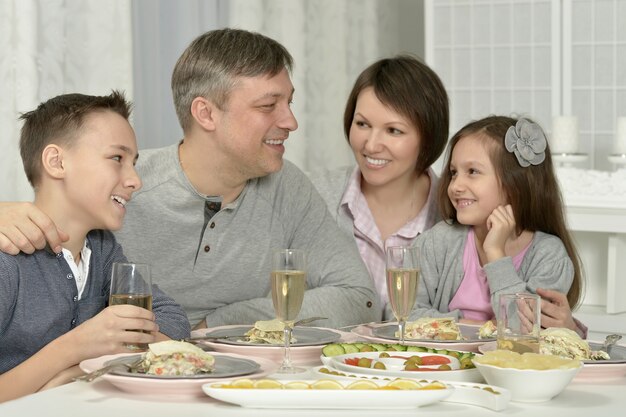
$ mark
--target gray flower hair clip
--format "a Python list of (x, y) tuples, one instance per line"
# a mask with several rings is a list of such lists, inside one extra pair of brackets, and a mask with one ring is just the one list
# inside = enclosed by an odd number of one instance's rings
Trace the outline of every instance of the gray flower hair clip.
[(511, 126), (507, 131), (505, 138), (505, 146), (508, 151), (514, 153), (519, 163), (523, 167), (527, 167), (531, 165), (540, 165), (545, 159), (545, 150), (547, 146), (547, 141), (544, 133), (539, 125), (523, 118), (518, 120), (515, 126)]

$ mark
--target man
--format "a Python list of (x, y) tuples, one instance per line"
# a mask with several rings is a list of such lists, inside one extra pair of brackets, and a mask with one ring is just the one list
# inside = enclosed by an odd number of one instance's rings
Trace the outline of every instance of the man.
[[(269, 284), (271, 249), (298, 247), (308, 254), (307, 287), (300, 315), (329, 317), (318, 325), (337, 327), (380, 319), (372, 282), (353, 242), (340, 232), (321, 198), (305, 175), (291, 163), (283, 161), (284, 142), (298, 125), (290, 107), (294, 90), (290, 78), (293, 58), (281, 44), (260, 34), (234, 29), (222, 29), (205, 33), (194, 40), (178, 60), (172, 76), (172, 87), (177, 114), (185, 136), (177, 145), (142, 152), (137, 168), (144, 185), (129, 204), (124, 228), (116, 234), (129, 260), (153, 264), (154, 282), (183, 306), (191, 323), (198, 328), (229, 324), (244, 324), (274, 317)], [(43, 235), (54, 249), (60, 246), (62, 235), (44, 215), (30, 205), (4, 206), (0, 222), (0, 249), (11, 252), (19, 249), (28, 251), (45, 244)]]

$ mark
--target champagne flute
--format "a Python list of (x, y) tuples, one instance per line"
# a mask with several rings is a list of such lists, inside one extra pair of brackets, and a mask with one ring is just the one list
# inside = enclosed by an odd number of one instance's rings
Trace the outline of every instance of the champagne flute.
[(404, 345), (405, 329), (406, 321), (414, 305), (416, 297), (419, 278), (419, 250), (415, 247), (395, 246), (391, 246), (386, 248), (386, 274), (388, 295), (393, 313), (398, 322), (399, 332), (399, 343)]
[(284, 354), (282, 364), (277, 373), (295, 373), (304, 372), (305, 370), (301, 368), (294, 367), (291, 362), (290, 355), (290, 347), (293, 324), (300, 311), (306, 286), (306, 256), (304, 251), (295, 249), (282, 249), (273, 251), (272, 258), (271, 275), (270, 279), (273, 303), (276, 316), (284, 325)]
[[(151, 273), (150, 266), (146, 264), (132, 263), (123, 263), (117, 262), (112, 265), (111, 286), (109, 305), (120, 305), (125, 304), (137, 306), (152, 311), (152, 294)], [(143, 343), (131, 344), (129, 343), (125, 345), (128, 349), (139, 351), (147, 349), (147, 344)], [(133, 330), (135, 331), (148, 333), (147, 331), (139, 330)]]

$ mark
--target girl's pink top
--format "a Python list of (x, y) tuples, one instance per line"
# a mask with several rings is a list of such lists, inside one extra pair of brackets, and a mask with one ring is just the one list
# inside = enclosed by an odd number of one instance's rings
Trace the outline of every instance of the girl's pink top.
[[(463, 262), (464, 276), (456, 293), (449, 305), (449, 311), (458, 309), (462, 312), (463, 318), (480, 321), (492, 320), (495, 316), (491, 303), (490, 290), (487, 280), (486, 274), (480, 263), (475, 241), (475, 236), (473, 228), (470, 228), (463, 254)], [(518, 271), (522, 261), (530, 246), (530, 244), (525, 248), (512, 259), (514, 267)]]

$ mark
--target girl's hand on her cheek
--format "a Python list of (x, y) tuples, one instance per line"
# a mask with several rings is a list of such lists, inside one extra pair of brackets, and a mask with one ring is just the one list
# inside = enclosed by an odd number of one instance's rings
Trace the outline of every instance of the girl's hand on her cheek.
[(487, 220), (488, 233), (483, 244), (483, 248), (487, 256), (489, 263), (505, 256), (505, 242), (514, 234), (516, 225), (511, 205), (506, 206), (498, 206), (491, 214)]

